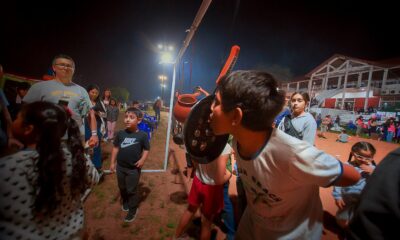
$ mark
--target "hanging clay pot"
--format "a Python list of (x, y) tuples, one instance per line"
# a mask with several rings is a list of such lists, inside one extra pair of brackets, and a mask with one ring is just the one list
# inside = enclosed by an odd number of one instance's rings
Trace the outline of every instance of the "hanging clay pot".
[(182, 94), (178, 96), (178, 98), (177, 102), (176, 102), (173, 110), (173, 114), (175, 118), (178, 122), (184, 123), (190, 112), (193, 105), (197, 102), (197, 98), (201, 93), (195, 92), (197, 93), (189, 94)]

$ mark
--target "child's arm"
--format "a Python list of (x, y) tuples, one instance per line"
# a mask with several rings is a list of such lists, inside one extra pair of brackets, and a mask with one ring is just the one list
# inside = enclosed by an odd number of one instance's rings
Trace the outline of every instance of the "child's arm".
[(142, 168), (142, 167), (144, 164), (144, 162), (147, 157), (149, 153), (149, 151), (148, 150), (144, 150), (142, 156), (139, 161), (136, 162), (135, 165), (137, 168)]
[(343, 209), (345, 205), (345, 203), (342, 198), (341, 187), (335, 186), (333, 188), (332, 194), (335, 200), (335, 202), (336, 206), (340, 209)]
[(343, 172), (342, 170), (342, 175), (335, 181), (333, 185), (338, 186), (348, 186), (353, 185), (358, 182), (361, 176), (360, 175), (358, 171), (352, 166), (348, 164), (342, 164)]
[(229, 154), (222, 154), (224, 155), (220, 155), (215, 161), (217, 161), (216, 164), (216, 173), (214, 177), (214, 181), (216, 185), (220, 185), (225, 183), (230, 177), (231, 173), (230, 172), (226, 170), (226, 164), (229, 158)]
[(119, 149), (119, 147), (116, 147), (114, 145), (112, 151), (111, 156), (110, 171), (115, 172), (116, 170), (116, 157), (118, 153)]
[(234, 166), (231, 166), (236, 162), (235, 160), (235, 156), (233, 152), (229, 154), (228, 161), (230, 156), (231, 161), (230, 162), (230, 169), (232, 169), (232, 172), (230, 172), (227, 168), (224, 176), (224, 183), (228, 182), (234, 173), (235, 169), (234, 171)]

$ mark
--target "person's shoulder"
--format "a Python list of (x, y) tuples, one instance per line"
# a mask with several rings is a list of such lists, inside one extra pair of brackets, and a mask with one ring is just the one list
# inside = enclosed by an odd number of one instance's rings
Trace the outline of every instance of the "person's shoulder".
[(74, 82), (70, 82), (72, 83), (68, 86), (70, 87), (74, 87), (73, 88), (79, 89), (79, 91), (81, 91), (83, 93), (87, 93), (86, 89), (80, 85)]
[(121, 135), (128, 134), (128, 132), (124, 129), (120, 129), (122, 130), (117, 131), (117, 135)]
[(141, 130), (139, 130), (139, 131), (134, 133), (134, 134), (139, 136), (143, 138), (146, 138), (147, 139), (148, 134), (145, 132)]
[(53, 85), (57, 84), (56, 83), (56, 80), (48, 80), (46, 81), (40, 81), (35, 83), (29, 88), (28, 92), (34, 90), (42, 89), (46, 89), (46, 87)]
[(23, 162), (27, 159), (32, 159), (36, 158), (38, 154), (37, 151), (33, 150), (34, 151), (28, 151), (22, 150), (15, 153), (1, 157), (0, 160), (0, 169), (3, 169), (3, 167), (10, 166), (15, 166)]
[(278, 145), (280, 149), (276, 148), (277, 149), (274, 148), (273, 150), (282, 150), (282, 148), (290, 148), (295, 145), (302, 142), (302, 141), (292, 136), (291, 136), (280, 129), (276, 129), (275, 127), (272, 132), (269, 141), (268, 139), (268, 144), (271, 145), (278, 147)]

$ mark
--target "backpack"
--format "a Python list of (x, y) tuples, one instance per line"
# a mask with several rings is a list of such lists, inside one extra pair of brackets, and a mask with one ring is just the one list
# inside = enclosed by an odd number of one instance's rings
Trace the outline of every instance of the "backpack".
[(303, 134), (297, 131), (292, 124), (291, 119), (291, 118), (289, 115), (285, 117), (283, 121), (284, 121), (284, 131), (285, 133), (301, 140), (303, 139)]

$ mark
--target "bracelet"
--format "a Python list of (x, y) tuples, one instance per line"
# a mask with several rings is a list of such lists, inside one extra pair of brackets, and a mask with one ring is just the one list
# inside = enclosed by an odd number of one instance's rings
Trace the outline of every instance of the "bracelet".
[(93, 136), (97, 136), (97, 131), (92, 131), (91, 134)]

